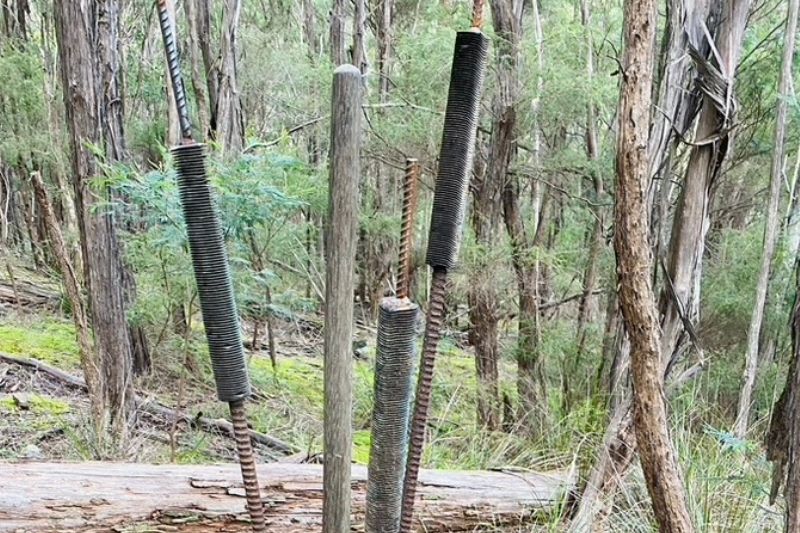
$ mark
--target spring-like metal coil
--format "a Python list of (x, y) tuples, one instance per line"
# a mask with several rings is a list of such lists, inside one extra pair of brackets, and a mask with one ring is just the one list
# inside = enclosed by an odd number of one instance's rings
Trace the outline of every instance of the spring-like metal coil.
[(429, 306), (426, 322), (422, 356), (417, 383), (417, 390), (413, 414), (410, 427), (410, 441), (403, 487), (401, 522), (400, 533), (410, 533), (412, 525), (417, 484), (421, 462), (431, 398), (435, 360), (445, 316), (445, 304), (447, 285), (447, 271), (443, 268), (434, 268), (431, 284)]
[(167, 59), (168, 70), (170, 77), (176, 102), (182, 137), (185, 139), (191, 138), (191, 125), (189, 117), (187, 98), (180, 69), (180, 59), (177, 41), (170, 14), (165, 0), (158, 0), (158, 7), (159, 21)]
[(477, 30), (457, 33), (451, 76), (436, 183), (426, 261), (430, 267), (452, 269), (456, 266), (466, 205), (466, 196), (471, 175), (481, 96), (488, 51), (488, 39)]
[(265, 521), (263, 504), (260, 494), (254, 454), (247, 424), (247, 418), (244, 400), (229, 403), (237, 450), (245, 491), (248, 510), (251, 518), (253, 531), (259, 533), (267, 531)]
[(220, 401), (231, 402), (242, 400), (249, 396), (250, 388), (240, 329), (223, 237), (217, 214), (213, 205), (208, 181), (204, 146), (200, 144), (188, 144), (172, 148), (178, 174), (179, 188), (199, 297), (218, 395)]
[(399, 259), (397, 298), (404, 298), (409, 297), (410, 289), (410, 275), (413, 247), (413, 234), (418, 198), (418, 182), (420, 174), (420, 166), (416, 159), (408, 158), (406, 162), (406, 167), (403, 188), (402, 220)]
[(416, 333), (419, 320), (419, 307), (405, 298), (385, 298), (381, 303), (380, 309), (375, 369), (375, 395), (371, 431), (371, 447), (368, 471), (366, 518), (366, 533), (397, 533), (400, 525), (401, 499), (408, 440), (408, 430), (414, 366)]

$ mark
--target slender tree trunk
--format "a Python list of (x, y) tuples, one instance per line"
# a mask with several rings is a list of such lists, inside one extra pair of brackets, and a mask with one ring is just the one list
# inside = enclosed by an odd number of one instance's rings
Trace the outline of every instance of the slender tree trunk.
[(800, 180), (797, 179), (800, 177), (800, 147), (798, 147), (794, 161), (792, 173), (790, 181), (790, 199), (787, 207), (785, 235), (786, 235), (787, 259), (786, 266), (791, 269), (797, 259), (800, 248)]
[[(709, 222), (708, 217), (711, 187), (732, 145), (733, 83), (733, 76), (738, 60), (749, 4), (749, 0), (733, 0), (726, 4), (724, 16), (715, 16), (712, 20), (721, 21), (718, 30), (709, 34), (716, 34), (716, 43), (709, 43), (701, 25), (706, 19), (701, 9), (688, 10), (680, 25), (667, 27), (670, 32), (682, 31), (689, 37), (691, 54), (697, 71), (703, 74), (699, 81), (701, 112), (695, 137), (696, 143), (691, 150), (684, 185), (674, 219), (666, 263), (666, 278), (660, 299), (662, 333), (660, 355), (667, 378), (677, 362), (693, 332), (686, 329), (686, 325), (696, 321), (699, 298), (699, 276), (702, 270), (702, 259)], [(608, 478), (601, 478), (599, 482), (604, 489), (584, 496), (579, 504), (578, 515), (584, 517), (585, 523), (593, 523), (592, 515), (600, 507), (596, 500), (615, 486)], [(629, 428), (621, 422), (615, 434), (607, 434), (600, 457), (604, 457), (630, 434)], [(652, 165), (656, 153), (652, 143), (661, 138), (651, 133), (649, 149), (650, 158), (648, 176), (660, 167)], [(617, 403), (612, 420), (632, 420), (624, 415), (625, 403)], [(628, 366), (623, 349), (616, 357), (622, 370)], [(678, 63), (664, 61), (663, 68), (677, 67)], [(624, 475), (624, 471), (609, 472), (616, 478)], [(706, 9), (716, 13), (717, 7), (705, 5)], [(626, 448), (632, 451), (634, 444), (628, 441)], [(689, 105), (690, 99), (686, 98), (681, 105)], [(721, 57), (722, 65), (718, 64), (716, 57)], [(712, 54), (712, 48), (717, 50), (718, 54)], [(683, 111), (676, 107), (680, 117)]]
[[(119, 34), (120, 30), (120, 9), (117, 1), (107, 2), (105, 11), (100, 6), (98, 46), (100, 53), (100, 82), (103, 89), (102, 100), (104, 110), (100, 115), (107, 160), (111, 162), (124, 162), (129, 159), (124, 128), (125, 102), (123, 71), (123, 52)], [(131, 349), (133, 370), (135, 374), (143, 374), (150, 370), (151, 364), (150, 350), (146, 334), (141, 326), (129, 325), (128, 329)], [(124, 301), (125, 317), (134, 308), (136, 300), (136, 281), (125, 260), (122, 243), (119, 243), (116, 255), (119, 262), (117, 269), (120, 275)], [(108, 193), (116, 200), (119, 194), (112, 190)]]
[[(197, 105), (198, 122), (203, 140), (208, 137), (210, 130), (210, 106), (208, 92), (209, 85), (207, 80), (203, 62), (203, 55), (200, 43), (202, 42), (201, 29), (199, 18), (200, 9), (198, 3), (204, 0), (184, 0), (184, 8), (188, 29), (188, 39), (189, 57), (191, 65), (191, 79)], [(170, 106), (174, 106), (174, 98), (170, 98)], [(169, 85), (172, 79), (167, 77)]]
[(669, 435), (662, 366), (660, 362), (659, 327), (650, 275), (652, 260), (648, 241), (647, 204), (645, 192), (649, 174), (646, 146), (649, 132), (653, 63), (657, 13), (655, 0), (626, 0), (625, 7), (623, 77), (619, 110), (619, 125), (617, 147), (617, 195), (615, 205), (615, 235), (614, 244), (617, 260), (619, 301), (631, 345), (631, 368), (633, 380), (633, 416), (642, 467), (656, 518), (662, 532), (688, 532), (693, 531), (677, 456)]
[(668, 371), (678, 363), (685, 344), (691, 335), (684, 327), (685, 320), (696, 323), (699, 310), (699, 281), (702, 270), (706, 236), (710, 223), (710, 212), (711, 195), (715, 181), (733, 145), (733, 130), (735, 106), (734, 93), (734, 79), (751, 0), (733, 0), (725, 3), (715, 48), (718, 52), (721, 64), (715, 58), (716, 54), (710, 54), (710, 60), (702, 54), (712, 46), (702, 37), (701, 42), (690, 42), (690, 51), (698, 71), (701, 75), (699, 86), (702, 96), (701, 109), (695, 136), (696, 143), (691, 150), (682, 192), (673, 222), (669, 253), (666, 262), (668, 277), (661, 294), (662, 332), (662, 359)]
[(348, 62), (345, 41), (345, 21), (346, 17), (345, 6), (345, 0), (333, 0), (333, 6), (331, 14), (330, 27), (330, 46), (331, 60), (334, 66), (337, 66)]
[(519, 205), (519, 188), (515, 179), (508, 179), (503, 190), (503, 213), (505, 225), (511, 242), (512, 256), (512, 263), (516, 276), (519, 299), (519, 317), (517, 354), (517, 388), (522, 410), (520, 419), (530, 436), (537, 436), (545, 428), (548, 417), (547, 394), (544, 378), (544, 362), (541, 351), (539, 302), (541, 298), (539, 289), (543, 272), (537, 262), (531, 263), (527, 258), (531, 250), (544, 244), (551, 200), (548, 195), (543, 197), (536, 233), (531, 241), (527, 238)]
[(475, 268), (476, 274), (468, 293), (471, 326), (470, 341), (474, 348), (478, 381), (478, 422), (494, 430), (500, 428), (500, 420), (498, 323), (499, 319), (497, 293), (490, 266), (493, 261), (491, 251), (498, 238), (502, 201), (503, 188), (514, 153), (514, 132), (516, 124), (516, 100), (518, 93), (519, 42), (521, 30), (521, 2), (492, 2), (493, 24), (498, 37), (496, 51), (498, 93), (493, 102), (492, 130), (487, 168), (482, 178), (473, 185), (474, 196), (472, 221), (477, 243), (482, 248), (481, 261)]
[(97, 356), (92, 338), (88, 314), (79, 277), (72, 265), (59, 222), (56, 218), (43, 181), (37, 172), (31, 176), (37, 202), (42, 211), (52, 249), (57, 259), (71, 307), (73, 322), (75, 326), (81, 364), (84, 370), (85, 382), (89, 393), (90, 407), (94, 424), (94, 429), (98, 436), (102, 436), (107, 429), (101, 423), (105, 417), (106, 407), (104, 402), (103, 379), (100, 367), (97, 363)]
[[(575, 379), (576, 372), (580, 369), (583, 356), (586, 350), (588, 324), (591, 322), (593, 293), (598, 283), (599, 271), (599, 261), (604, 247), (604, 210), (601, 205), (604, 193), (603, 177), (600, 172), (600, 155), (599, 138), (597, 130), (597, 115), (594, 102), (590, 101), (587, 109), (586, 150), (590, 165), (590, 171), (594, 186), (594, 205), (591, 210), (594, 221), (589, 240), (589, 254), (584, 275), (583, 294), (579, 302), (577, 332), (577, 350), (564, 381)], [(581, 14), (587, 48), (586, 57), (586, 67), (587, 77), (590, 83), (594, 78), (594, 49), (590, 31), (591, 13), (589, 0), (581, 0)], [(571, 386), (564, 389), (564, 412), (569, 412), (577, 387)]]
[(782, 185), (784, 181), (784, 147), (788, 117), (788, 103), (792, 82), (792, 70), (797, 29), (798, 8), (799, 0), (790, 0), (784, 37), (784, 51), (778, 91), (775, 132), (768, 205), (765, 224), (761, 264), (756, 289), (755, 303), (748, 332), (743, 380), (734, 432), (737, 437), (742, 438), (747, 434), (752, 395), (755, 384), (758, 362), (759, 341), (763, 320), (772, 263), (779, 231), (778, 212)]
[(218, 122), (217, 118), (220, 76), (220, 66), (217, 54), (213, 53), (211, 38), (213, 27), (211, 15), (211, 0), (187, 0), (191, 4), (191, 10), (196, 28), (198, 43), (203, 63), (208, 94), (209, 124), (209, 137), (216, 138)]
[(219, 88), (216, 117), (217, 123), (217, 140), (221, 142), (223, 147), (223, 153), (227, 155), (236, 155), (243, 149), (244, 135), (244, 125), (239, 91), (237, 81), (237, 35), (241, 9), (241, 0), (225, 0), (224, 5), (223, 30), (221, 42), (221, 62)]
[(366, 29), (367, 9), (366, 0), (354, 0), (355, 9), (353, 23), (353, 40), (352, 59), (351, 63), (357, 67), (363, 75), (367, 72), (366, 35)]
[[(101, 173), (90, 145), (106, 146), (106, 152), (113, 156), (116, 150), (112, 145), (120, 139), (115, 136), (114, 101), (107, 99), (113, 94), (109, 85), (107, 57), (118, 52), (119, 11), (116, 1), (91, 2), (87, 0), (58, 0), (55, 4), (57, 34), (68, 129), (72, 152), (72, 169), (84, 267), (95, 339), (96, 355), (90, 366), (96, 365), (102, 378), (103, 411), (96, 427), (108, 427), (117, 441), (124, 444), (133, 407), (131, 341), (126, 320), (122, 265), (112, 210), (103, 206), (110, 198), (110, 191), (89, 185)], [(96, 372), (94, 368), (85, 367), (84, 372)]]

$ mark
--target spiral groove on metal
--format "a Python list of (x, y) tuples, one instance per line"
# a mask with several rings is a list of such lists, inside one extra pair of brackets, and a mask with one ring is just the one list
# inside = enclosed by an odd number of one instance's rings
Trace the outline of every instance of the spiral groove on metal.
[(397, 533), (400, 525), (401, 500), (408, 440), (408, 432), (417, 328), (419, 320), (419, 307), (405, 298), (383, 298), (380, 309), (375, 369), (375, 396), (371, 428), (371, 446), (368, 470), (366, 517), (366, 533)]
[(456, 266), (466, 206), (466, 197), (472, 169), (479, 114), (480, 101), (488, 52), (488, 39), (477, 30), (457, 33), (439, 160), (426, 261), (432, 267), (442, 267), (450, 271)]
[(429, 308), (426, 323), (422, 354), (419, 371), (415, 403), (410, 428), (410, 440), (403, 487), (402, 507), (400, 527), (400, 533), (409, 533), (412, 529), (412, 525), (417, 485), (425, 437), (431, 397), (435, 360), (445, 317), (445, 303), (447, 287), (447, 270), (440, 267), (433, 270), (430, 292)]
[(178, 173), (180, 195), (204, 323), (218, 396), (221, 401), (230, 402), (242, 400), (250, 396), (250, 387), (241, 338), (241, 333), (221, 227), (212, 201), (210, 188), (208, 184), (204, 146), (199, 144), (185, 144), (172, 149)]
[(410, 291), (410, 274), (413, 251), (413, 235), (418, 199), (418, 183), (420, 175), (420, 167), (417, 159), (407, 158), (403, 188), (402, 220), (399, 259), (397, 298), (408, 298)]
[(229, 402), (230, 410), (239, 460), (245, 491), (248, 510), (252, 523), (252, 531), (259, 533), (267, 531), (265, 520), (263, 503), (261, 499), (253, 449), (248, 429), (246, 412), (244, 400)]
[(195, 277), (218, 396), (221, 401), (228, 402), (231, 413), (233, 429), (253, 532), (260, 533), (267, 531), (256, 471), (256, 465), (248, 427), (244, 401), (251, 393), (226, 250), (219, 219), (214, 207), (207, 176), (205, 146), (193, 142), (186, 95), (181, 73), (176, 33), (165, 0), (157, 0), (159, 21), (180, 122), (183, 144), (172, 149), (177, 171), (179, 191), (185, 221)]
[(176, 36), (169, 11), (167, 8), (166, 0), (159, 0), (157, 3), (160, 26), (167, 59), (168, 70), (171, 80), (177, 108), (181, 131), (183, 139), (191, 139), (191, 125), (189, 117), (188, 105), (186, 93), (180, 68), (180, 58)]
[[(445, 317), (445, 302), (447, 291), (447, 273), (456, 266), (462, 233), (467, 193), (472, 170), (481, 96), (488, 51), (488, 39), (479, 30), (458, 33), (456, 39), (435, 191), (426, 261), (433, 270), (427, 319), (414, 408), (410, 429), (410, 441), (403, 490), (400, 533), (411, 533), (417, 485), (430, 407), (435, 360)], [(482, 1), (475, 2), (478, 24), (482, 15)]]

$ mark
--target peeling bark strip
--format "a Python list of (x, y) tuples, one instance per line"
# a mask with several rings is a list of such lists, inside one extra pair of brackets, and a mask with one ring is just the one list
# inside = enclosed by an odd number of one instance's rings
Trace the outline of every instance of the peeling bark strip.
[[(157, 465), (106, 463), (57, 464), (46, 463), (0, 464), (0, 532), (19, 530), (104, 531), (114, 527), (162, 523), (175, 527), (169, 531), (248, 531), (243, 493), (237, 465)], [(573, 477), (563, 472), (542, 474), (528, 473), (422, 471), (417, 508), (420, 518), (419, 531), (430, 532), (492, 530), (497, 526), (533, 524), (558, 504), (565, 493), (573, 488)], [(283, 533), (319, 531), (321, 526), (322, 466), (273, 463), (259, 467), (259, 479), (267, 480), (263, 491), (269, 530)], [(352, 472), (354, 492), (354, 522), (359, 528), (363, 522), (366, 468), (354, 465)]]
[(647, 145), (650, 123), (651, 96), (653, 81), (655, 36), (657, 17), (656, 0), (625, 0), (623, 77), (619, 108), (619, 131), (617, 141), (617, 196), (615, 204), (615, 228), (614, 246), (616, 254), (620, 306), (631, 347), (631, 371), (633, 379), (633, 418), (641, 463), (656, 519), (662, 532), (671, 533), (694, 531), (688, 510), (681, 473), (669, 434), (664, 389), (664, 380), (660, 354), (660, 330), (651, 280), (652, 260), (648, 239), (647, 199), (644, 192), (649, 175)]

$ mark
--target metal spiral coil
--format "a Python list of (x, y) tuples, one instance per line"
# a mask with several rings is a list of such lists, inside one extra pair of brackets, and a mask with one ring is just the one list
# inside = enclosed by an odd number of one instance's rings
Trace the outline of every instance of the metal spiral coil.
[(397, 298), (407, 298), (410, 294), (410, 274), (413, 249), (413, 235), (418, 199), (418, 183), (420, 175), (420, 166), (416, 159), (408, 158), (406, 162), (406, 167), (403, 188), (402, 218), (398, 274)]
[(488, 51), (488, 39), (477, 30), (457, 33), (451, 76), (435, 190), (426, 262), (433, 268), (442, 267), (450, 270), (456, 267), (466, 206), (466, 197), (472, 170), (481, 96)]
[(419, 321), (419, 307), (405, 298), (385, 298), (381, 303), (380, 309), (375, 367), (375, 395), (371, 429), (371, 445), (367, 484), (366, 533), (397, 533), (400, 525), (401, 499), (408, 441), (408, 432), (417, 328)]
[(219, 400), (227, 402), (243, 400), (250, 395), (250, 387), (227, 257), (220, 224), (212, 202), (211, 193), (208, 182), (204, 146), (200, 144), (188, 144), (175, 147), (172, 151), (178, 172), (179, 188), (203, 319)]
[(168, 69), (171, 80), (177, 108), (181, 131), (183, 139), (191, 139), (191, 125), (189, 117), (188, 105), (186, 93), (180, 68), (180, 57), (178, 49), (177, 39), (173, 27), (171, 17), (166, 4), (166, 0), (158, 0), (158, 6), (159, 22), (161, 27), (161, 31), (167, 59)]
[(425, 437), (432, 390), (435, 359), (445, 317), (445, 305), (447, 286), (447, 271), (443, 268), (434, 268), (431, 285), (429, 307), (426, 323), (422, 357), (420, 365), (414, 409), (410, 429), (410, 440), (403, 487), (400, 533), (411, 533), (417, 485)]

